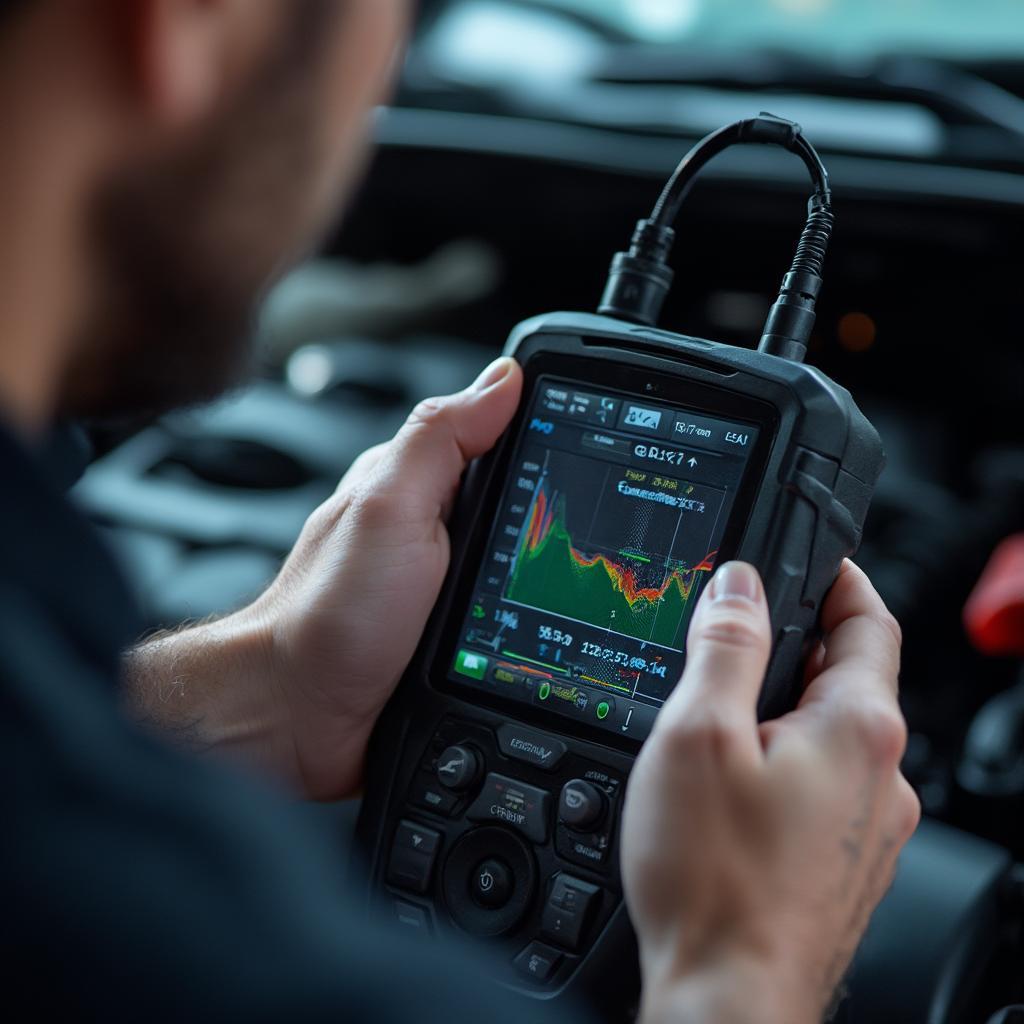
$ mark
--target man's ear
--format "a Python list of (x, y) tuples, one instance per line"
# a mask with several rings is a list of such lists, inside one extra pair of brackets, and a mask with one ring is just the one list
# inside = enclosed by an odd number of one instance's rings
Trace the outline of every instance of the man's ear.
[(183, 128), (200, 121), (215, 109), (248, 77), (270, 39), (281, 3), (262, 0), (117, 0), (118, 18), (130, 56), (134, 89), (149, 118), (168, 127)]

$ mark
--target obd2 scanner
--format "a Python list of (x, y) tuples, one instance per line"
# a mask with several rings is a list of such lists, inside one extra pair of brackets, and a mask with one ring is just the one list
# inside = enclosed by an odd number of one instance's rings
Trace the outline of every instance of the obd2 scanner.
[[(514, 329), (506, 351), (522, 364), (526, 386), (518, 415), (495, 451), (469, 469), (453, 518), (451, 571), (421, 645), (374, 734), (358, 835), (371, 874), (372, 905), (422, 935), (454, 931), (492, 943), (502, 982), (545, 1001), (575, 992), (610, 1008), (636, 997), (635, 943), (623, 904), (617, 862), (619, 817), (632, 762), (684, 666), (687, 628), (696, 600), (717, 565), (736, 558), (755, 564), (764, 579), (774, 634), (773, 654), (758, 706), (761, 717), (775, 717), (797, 703), (803, 654), (815, 636), (821, 605), (845, 557), (854, 553), (884, 457), (879, 437), (845, 390), (803, 362), (833, 220), (828, 174), (798, 125), (763, 114), (723, 128), (697, 145), (681, 162), (649, 219), (639, 222), (629, 251), (616, 255), (598, 315), (558, 313), (529, 320)], [(674, 238), (673, 223), (697, 173), (715, 154), (738, 142), (782, 145), (805, 161), (814, 183), (807, 224), (756, 351), (658, 330), (655, 324), (674, 275), (666, 263)]]

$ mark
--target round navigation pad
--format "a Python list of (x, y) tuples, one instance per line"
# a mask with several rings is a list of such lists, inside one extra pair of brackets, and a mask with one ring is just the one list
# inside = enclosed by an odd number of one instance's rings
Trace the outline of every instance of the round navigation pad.
[[(500, 827), (483, 827), (468, 832), (453, 846), (444, 864), (442, 876), (442, 886), (446, 906), (455, 924), (474, 936), (497, 936), (508, 932), (516, 926), (528, 910), (536, 888), (537, 872), (533, 855), (528, 845), (516, 835)], [(498, 889), (502, 898), (498, 900)]]

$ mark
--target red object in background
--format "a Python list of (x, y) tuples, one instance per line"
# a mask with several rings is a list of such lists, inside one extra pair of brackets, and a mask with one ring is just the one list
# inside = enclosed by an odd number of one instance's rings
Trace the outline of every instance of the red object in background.
[(975, 647), (987, 655), (1024, 657), (1024, 534), (1017, 534), (1002, 542), (993, 554), (965, 606), (963, 616), (966, 629)]

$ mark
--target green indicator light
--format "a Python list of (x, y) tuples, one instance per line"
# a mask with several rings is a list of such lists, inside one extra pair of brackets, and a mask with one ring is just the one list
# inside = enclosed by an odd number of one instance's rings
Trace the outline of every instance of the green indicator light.
[(460, 649), (457, 655), (455, 668), (456, 672), (463, 675), (476, 680), (483, 680), (488, 668), (488, 659), (481, 655)]
[(538, 695), (540, 700), (547, 700), (551, 692), (551, 687), (550, 683), (545, 681), (539, 686)]
[(596, 711), (597, 718), (600, 720), (606, 719), (610, 713), (611, 707), (607, 701), (602, 701), (597, 704)]

